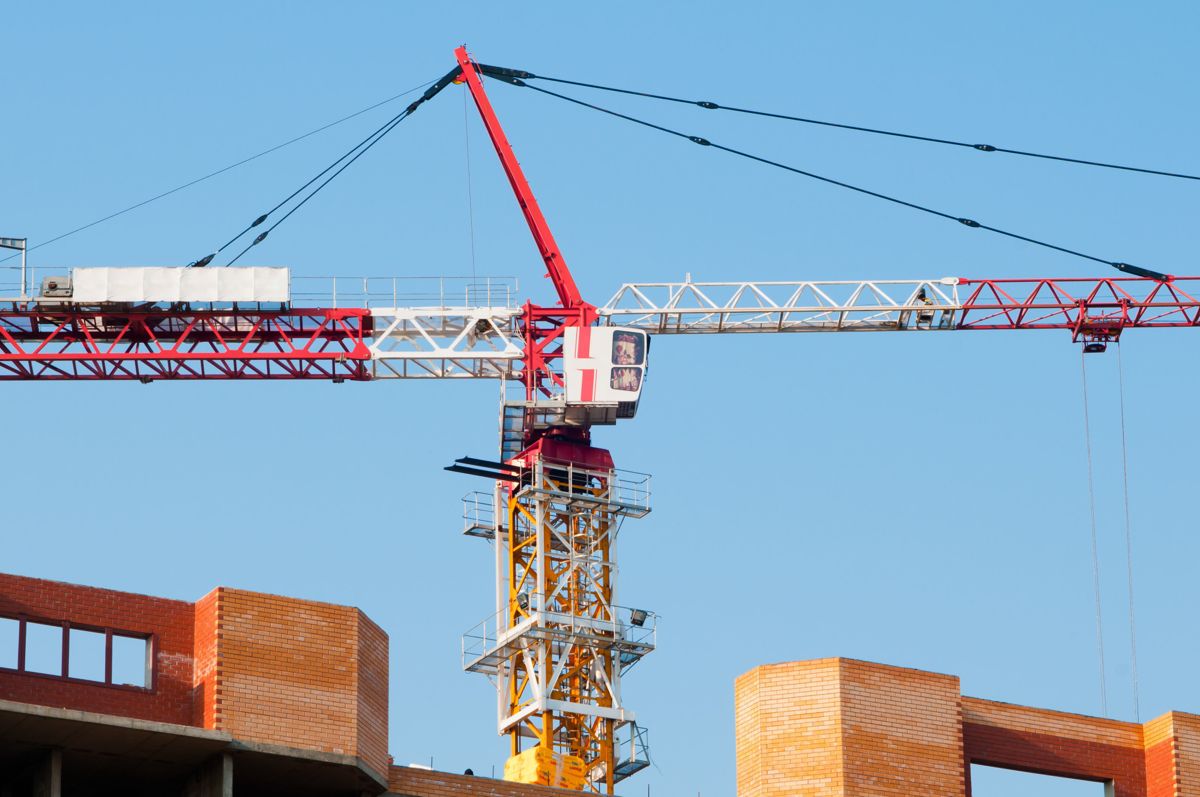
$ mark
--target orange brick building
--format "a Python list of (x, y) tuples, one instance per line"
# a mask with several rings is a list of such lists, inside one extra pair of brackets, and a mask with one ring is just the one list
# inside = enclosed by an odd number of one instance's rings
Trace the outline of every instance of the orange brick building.
[[(388, 643), (386, 633), (355, 608), (219, 587), (193, 603), (0, 574), (0, 797), (86, 797), (109, 794), (201, 797), (397, 795), (403, 797), (564, 797), (574, 792), (392, 765), (387, 753)], [(969, 797), (971, 763), (1105, 782), (1114, 797), (1200, 797), (1200, 716), (1172, 712), (1143, 725), (962, 697), (956, 677), (845, 659), (828, 659), (760, 666), (738, 678), (734, 687), (738, 797)]]
[(957, 677), (846, 659), (827, 659), (760, 666), (738, 678), (735, 685), (738, 797), (969, 797), (972, 763), (1107, 783), (1112, 797), (1200, 797), (1200, 716), (1171, 712), (1144, 725), (995, 702), (961, 695)]
[[(359, 609), (220, 587), (192, 603), (10, 575), (0, 574), (0, 633), (0, 664), (0, 797), (110, 794), (203, 797), (246, 795), (368, 795), (389, 793), (411, 797), (441, 797), (452, 794), (504, 797), (560, 794), (557, 790), (392, 766), (387, 752), (388, 636)], [(142, 657), (132, 675), (120, 673), (114, 652), (120, 642), (139, 644)]]

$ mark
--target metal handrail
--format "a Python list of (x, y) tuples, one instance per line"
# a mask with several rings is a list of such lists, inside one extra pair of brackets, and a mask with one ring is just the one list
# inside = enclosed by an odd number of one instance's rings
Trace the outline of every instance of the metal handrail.
[[(623, 644), (633, 647), (655, 648), (658, 616), (653, 612), (621, 606), (613, 606), (613, 619), (591, 618), (544, 609), (544, 597), (538, 593), (527, 593), (529, 602), (528, 617), (513, 627), (508, 626), (508, 609), (503, 609), (485, 618), (462, 635), (462, 659), (464, 668), (493, 653), (512, 636), (515, 630), (528, 623), (530, 628), (559, 630), (574, 633), (589, 632), (611, 634)], [(646, 617), (640, 626), (631, 622), (634, 611), (643, 611)]]
[(520, 281), (515, 277), (467, 277), (445, 276), (389, 277), (323, 277), (291, 276), (291, 296), (293, 304), (308, 303), (334, 307), (489, 307), (516, 308)]
[[(301, 276), (290, 275), (289, 297), (292, 306), (337, 307), (481, 307), (514, 309), (519, 305), (520, 278), (508, 276), (442, 276), (374, 277)], [(21, 289), (19, 282), (2, 281), (0, 288), (0, 302), (22, 301), (20, 296), (4, 297), (9, 287), (17, 294)], [(29, 267), (28, 272), (29, 300), (38, 302), (37, 268)], [(51, 273), (63, 273), (73, 269), (50, 269)]]

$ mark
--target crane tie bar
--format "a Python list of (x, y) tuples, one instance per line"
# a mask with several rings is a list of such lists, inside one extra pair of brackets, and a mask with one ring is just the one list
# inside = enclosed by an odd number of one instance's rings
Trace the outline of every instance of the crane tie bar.
[(525, 72), (480, 65), (482, 73), (519, 87), (528, 88), (534, 91), (683, 139), (816, 180), (962, 224), (973, 229), (981, 229), (1038, 246), (1110, 266), (1124, 272), (1164, 282), (1172, 280), (1170, 275), (1124, 262), (1106, 259), (979, 222), (973, 219), (949, 213), (791, 166), (741, 150), (719, 144), (703, 137), (692, 135), (607, 108), (530, 84), (525, 79), (533, 76)]
[(878, 135), (972, 149), (983, 152), (996, 152), (1026, 157), (1189, 180), (1200, 180), (1200, 175), (1153, 169), (1001, 147), (983, 143), (975, 143), (816, 119), (785, 114), (718, 104), (710, 101), (700, 101), (585, 82), (537, 75), (525, 71), (481, 66), (487, 75), (489, 69), (499, 74), (491, 75), (499, 78), (501, 73), (528, 80), (536, 79), (568, 85), (695, 106), (710, 110), (719, 110), (825, 127), (855, 131)]

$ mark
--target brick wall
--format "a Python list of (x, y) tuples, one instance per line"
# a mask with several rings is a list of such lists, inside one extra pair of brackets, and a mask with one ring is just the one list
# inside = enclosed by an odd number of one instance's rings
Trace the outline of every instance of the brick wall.
[(1200, 716), (1173, 712), (1143, 725), (960, 696), (957, 678), (840, 658), (761, 666), (738, 678), (735, 687), (738, 797), (887, 797), (918, 794), (934, 797), (962, 797), (970, 794), (969, 767), (978, 764), (1112, 783), (1115, 797), (1200, 797)]
[(383, 631), (355, 608), (225, 588), (216, 590), (216, 661), (211, 704), (202, 711), (215, 728), (229, 732), (238, 739), (359, 756), (382, 776), (387, 767), (387, 638)]
[(180, 724), (193, 723), (193, 609), (190, 603), (0, 573), (0, 616), (25, 616), (58, 622), (66, 622), (154, 635), (156, 682), (154, 691), (60, 679), (6, 671), (0, 672), (0, 699)]
[(1200, 797), (1200, 717), (1195, 715), (1171, 712), (1145, 725), (1147, 797)]
[(758, 794), (762, 787), (762, 737), (761, 684), (763, 668), (757, 668), (735, 679), (735, 752), (739, 791)]
[(1200, 716), (1174, 712), (1170, 714), (1174, 732), (1175, 773), (1179, 790), (1175, 797), (1200, 797)]
[(0, 574), (0, 616), (23, 616), (154, 635), (156, 681), (149, 691), (0, 670), (0, 699), (222, 730), (241, 740), (357, 756), (383, 778), (387, 770), (388, 636), (356, 608), (219, 587), (193, 603)]
[(843, 734), (839, 701), (839, 659), (827, 659), (761, 666), (738, 678), (735, 683), (735, 718), (738, 796), (743, 797), (780, 797), (803, 794), (809, 797), (836, 797), (845, 794), (841, 744)]
[(842, 745), (846, 797), (959, 797), (965, 793), (959, 679), (951, 676), (842, 659), (839, 668), (843, 736)]
[(391, 766), (388, 772), (388, 794), (400, 797), (580, 797), (581, 792), (541, 786), (511, 783), (484, 777), (466, 776), (406, 767)]
[(1146, 775), (1143, 727), (1137, 724), (963, 697), (964, 740), (967, 760), (973, 763), (1019, 769), (1050, 775), (1113, 782), (1115, 797), (1146, 797)]
[(360, 756), (382, 777), (386, 777), (388, 770), (388, 678), (389, 658), (388, 637), (381, 628), (362, 613), (358, 612), (358, 632), (357, 679), (358, 704), (357, 711), (358, 723), (357, 736)]
[(216, 728), (215, 710), (216, 706), (215, 696), (218, 670), (217, 641), (218, 630), (217, 609), (220, 588), (213, 590), (194, 604), (193, 617), (193, 653), (194, 659), (192, 717), (191, 724), (205, 728)]

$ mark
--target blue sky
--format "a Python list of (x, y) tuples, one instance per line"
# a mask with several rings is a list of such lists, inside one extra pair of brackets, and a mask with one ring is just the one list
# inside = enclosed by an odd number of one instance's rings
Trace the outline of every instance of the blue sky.
[[(656, 764), (625, 790), (670, 795), (734, 793), (732, 679), (761, 662), (843, 655), (959, 674), (966, 694), (1086, 713), (1100, 712), (1078, 350), (1064, 333), (1004, 333), (660, 339), (638, 419), (595, 435), (623, 467), (654, 473), (655, 512), (623, 531), (623, 598), (662, 613), (658, 650), (630, 674), (625, 696), (650, 731)], [(1195, 4), (1106, 2), (618, 4), (209, 3), (198, 5), (120, 3), (25, 4), (5, 12), (2, 234), (42, 241), (445, 73), (462, 41), (482, 62), (732, 104), (965, 140), (1196, 173)], [(398, 761), (485, 772), (504, 761), (489, 683), (459, 671), (459, 635), (491, 610), (490, 549), (457, 533), (458, 497), (478, 484), (440, 469), (461, 454), (488, 455), (495, 444), (495, 384), (161, 384), (6, 384), (0, 394), (5, 429), (6, 571), (192, 600), (219, 584), (359, 605), (392, 635), (391, 749)], [(1103, 268), (738, 160), (495, 83), (488, 90), (586, 297), (601, 303), (625, 280), (816, 279), (1099, 275)], [(604, 97), (604, 103), (787, 163), (1074, 248), (1179, 274), (1196, 273), (1195, 184)], [(534, 300), (550, 300), (533, 246), (475, 116), (465, 115), (461, 89), (450, 89), (413, 117), (276, 232), (249, 263), (290, 265), (297, 275), (463, 274), (472, 271), (466, 165), (470, 153), (477, 272), (518, 276)], [(1123, 343), (1135, 549), (1141, 717), (1200, 708), (1192, 611), (1200, 596), (1191, 473), (1196, 448), (1194, 331), (1132, 331)], [(386, 118), (386, 107), (29, 256), (34, 266), (182, 264), (210, 251)], [(1132, 720), (1115, 352), (1089, 360), (1110, 715)], [(1098, 794), (1090, 783), (1075, 791), (980, 773), (975, 795)]]

